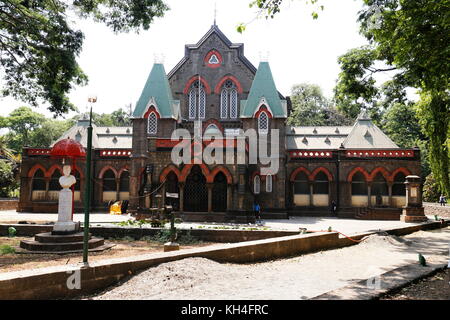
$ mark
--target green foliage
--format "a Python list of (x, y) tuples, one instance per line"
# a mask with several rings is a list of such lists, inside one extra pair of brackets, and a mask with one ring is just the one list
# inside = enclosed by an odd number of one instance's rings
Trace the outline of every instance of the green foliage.
[(423, 91), (420, 96), (420, 100), (416, 105), (417, 115), (423, 131), (429, 138), (429, 162), (433, 175), (438, 183), (439, 190), (449, 196), (450, 194), (450, 149), (448, 143), (448, 138), (450, 135), (450, 96), (448, 92), (434, 91)]
[(429, 174), (426, 178), (426, 179), (423, 186), (423, 200), (427, 202), (437, 202), (439, 199), (441, 193), (439, 190), (439, 186), (436, 180), (434, 179), (433, 174)]
[(292, 102), (292, 110), (287, 123), (294, 126), (301, 126), (344, 125), (352, 123), (352, 120), (336, 110), (331, 103), (323, 94), (321, 89), (318, 85), (303, 83), (293, 86), (290, 97)]
[(9, 227), (8, 230), (8, 236), (11, 237), (15, 237), (17, 233), (17, 230), (13, 227)]
[(0, 254), (2, 255), (13, 254), (15, 253), (15, 249), (12, 247), (8, 245), (0, 245)]
[(18, 188), (18, 182), (15, 177), (14, 166), (12, 163), (5, 160), (0, 160), (0, 197), (10, 197), (12, 192)]
[(76, 85), (83, 85), (87, 83), (87, 77), (83, 72), (76, 60), (82, 49), (84, 35), (81, 31), (77, 30), (71, 20), (74, 13), (82, 18), (90, 18), (105, 24), (115, 32), (126, 32), (132, 30), (138, 31), (141, 27), (147, 30), (155, 17), (161, 17), (168, 8), (162, 0), (73, 0), (69, 1), (61, 0), (4, 0), (0, 6), (0, 46), (1, 60), (0, 67), (3, 71), (4, 85), (1, 94), (5, 96), (12, 96), (36, 107), (42, 100), (50, 104), (48, 109), (58, 115), (65, 113), (76, 108), (70, 102), (67, 94)]

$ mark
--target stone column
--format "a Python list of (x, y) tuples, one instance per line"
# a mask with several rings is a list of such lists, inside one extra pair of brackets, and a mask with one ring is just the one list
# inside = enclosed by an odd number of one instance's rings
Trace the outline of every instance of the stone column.
[(212, 183), (208, 183), (206, 184), (208, 195), (208, 213), (211, 213), (212, 211), (212, 191), (213, 185)]
[(116, 180), (116, 200), (120, 200), (120, 178), (117, 177), (115, 180)]
[(393, 207), (392, 188), (393, 190), (393, 182), (388, 182), (388, 187), (389, 203), (389, 207)]
[(371, 198), (371, 191), (372, 183), (370, 182), (368, 182), (368, 207), (372, 207)]
[(424, 208), (422, 204), (422, 196), (420, 188), (421, 180), (419, 176), (413, 175), (409, 175), (406, 178), (405, 186), (406, 184), (406, 205), (407, 206), (403, 207), (402, 214), (400, 220), (404, 222), (420, 222), (429, 220), (424, 213)]
[(228, 184), (227, 187), (227, 211), (231, 209), (232, 205), (232, 185)]
[(313, 200), (313, 182), (309, 181), (308, 184), (309, 182), (309, 188), (310, 192), (309, 197), (309, 206), (313, 206), (314, 205)]
[(183, 211), (184, 213), (184, 183), (180, 182), (179, 185), (179, 204), (181, 214)]

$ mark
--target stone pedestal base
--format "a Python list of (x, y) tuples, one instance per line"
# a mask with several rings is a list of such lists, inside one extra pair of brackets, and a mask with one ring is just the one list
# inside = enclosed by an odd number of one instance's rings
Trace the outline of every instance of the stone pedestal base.
[(403, 209), (402, 214), (400, 217), (400, 221), (405, 222), (423, 222), (428, 220), (424, 213), (424, 208), (422, 207), (419, 208), (415, 207), (406, 207), (404, 208)]
[(164, 252), (175, 251), (179, 250), (180, 248), (179, 244), (174, 242), (169, 242), (164, 244)]

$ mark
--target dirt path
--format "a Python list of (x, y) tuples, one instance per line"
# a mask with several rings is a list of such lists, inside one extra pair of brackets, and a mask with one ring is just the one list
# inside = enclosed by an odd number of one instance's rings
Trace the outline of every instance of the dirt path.
[(351, 282), (371, 277), (408, 263), (417, 263), (419, 251), (425, 256), (428, 262), (432, 262), (443, 255), (448, 255), (448, 245), (450, 241), (450, 228), (437, 231), (422, 231), (403, 237), (373, 235), (361, 243), (352, 247), (320, 252), (292, 258), (254, 264), (221, 264), (204, 258), (191, 258), (163, 264), (145, 271), (123, 283), (92, 298), (96, 299), (219, 299), (306, 299), (344, 286)]
[[(0, 254), (0, 273), (38, 268), (68, 264), (75, 264), (83, 261), (82, 253), (66, 254), (62, 255), (54, 254), (30, 254), (17, 253), (13, 254)], [(111, 243), (116, 245), (112, 248), (102, 252), (95, 252), (89, 253), (89, 261), (96, 261), (106, 259), (134, 256), (141, 254), (146, 254), (156, 252), (163, 252), (163, 244), (157, 242), (149, 241), (105, 240), (105, 243)], [(0, 237), (0, 245), (6, 245), (18, 247), (21, 240), (29, 240), (34, 239), (29, 237), (16, 237), (12, 238), (4, 237)], [(182, 245), (180, 249), (185, 249), (210, 245), (212, 244), (204, 242), (190, 245)]]

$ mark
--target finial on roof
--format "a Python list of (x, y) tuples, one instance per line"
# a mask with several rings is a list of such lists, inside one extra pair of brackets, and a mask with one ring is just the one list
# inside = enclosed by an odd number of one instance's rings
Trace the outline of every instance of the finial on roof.
[(154, 53), (154, 63), (157, 64), (164, 64), (165, 56), (163, 53)]
[(260, 58), (260, 62), (268, 62), (270, 53), (269, 51), (261, 51), (259, 52)]
[(325, 139), (325, 143), (330, 144), (331, 142), (328, 136), (328, 134)]
[(302, 140), (303, 143), (306, 144), (308, 143), (308, 141), (305, 135)]
[(338, 134), (340, 133), (339, 128), (336, 127), (335, 133)]
[(357, 120), (371, 120), (370, 116), (368, 114), (366, 109), (362, 109), (360, 113), (357, 118)]
[(215, 1), (214, 8), (214, 24), (212, 25), (216, 26), (216, 22), (217, 10), (217, 1)]
[(315, 128), (314, 127), (313, 133), (316, 134), (318, 133), (317, 129)]

